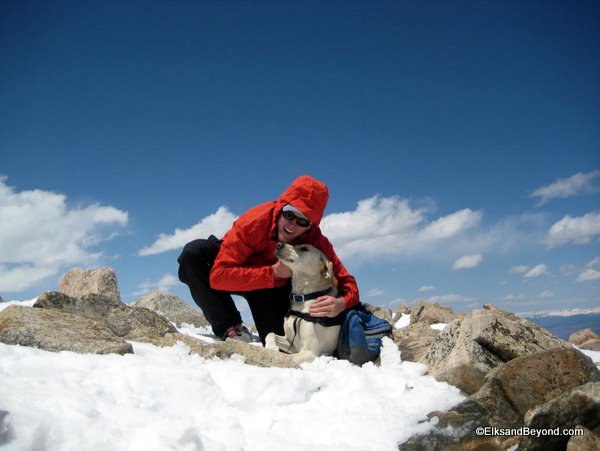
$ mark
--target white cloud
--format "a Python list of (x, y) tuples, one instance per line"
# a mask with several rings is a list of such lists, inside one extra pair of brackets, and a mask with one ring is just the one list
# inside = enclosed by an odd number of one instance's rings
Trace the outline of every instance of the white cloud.
[(431, 291), (435, 290), (435, 286), (421, 286), (418, 291), (420, 292), (424, 292)]
[(547, 266), (544, 264), (540, 264), (532, 268), (524, 274), (525, 279), (526, 278), (535, 278), (547, 274)]
[(155, 290), (164, 291), (168, 291), (172, 287), (177, 285), (181, 283), (175, 275), (169, 274), (165, 274), (157, 281), (153, 281), (147, 280), (143, 282), (138, 286), (139, 290), (134, 293), (136, 295), (142, 295)]
[(453, 265), (453, 270), (470, 269), (474, 268), (481, 264), (483, 258), (481, 254), (476, 254), (472, 255), (466, 255), (456, 260)]
[(577, 279), (578, 282), (590, 281), (599, 280), (600, 278), (600, 271), (593, 269), (589, 268), (591, 269), (587, 269), (580, 274)]
[(513, 266), (509, 271), (510, 273), (514, 273), (523, 274), (529, 271), (531, 267), (523, 265)]
[(568, 215), (551, 226), (546, 238), (546, 243), (551, 247), (557, 247), (572, 243), (575, 244), (587, 244), (600, 237), (600, 213), (593, 212), (580, 217), (572, 217)]
[(596, 170), (588, 173), (578, 173), (570, 177), (557, 180), (553, 183), (547, 186), (540, 187), (532, 192), (531, 197), (539, 197), (538, 206), (541, 206), (553, 199), (560, 198), (566, 198), (582, 194), (588, 194), (600, 191), (600, 188), (594, 184), (595, 179), (600, 176), (600, 170)]
[(380, 296), (386, 293), (382, 290), (378, 288), (375, 288), (368, 291), (367, 296), (372, 297)]
[(330, 214), (323, 218), (321, 225), (324, 234), (331, 240), (340, 256), (365, 258), (384, 255), (419, 255), (430, 254), (441, 242), (458, 236), (479, 224), (482, 214), (467, 208), (439, 218), (431, 222), (427, 222), (426, 209), (413, 209), (406, 200), (396, 197), (385, 197), (375, 196), (371, 198), (359, 201), (354, 211)]
[(575, 274), (581, 271), (581, 268), (575, 265), (570, 264), (566, 264), (561, 266), (560, 269), (561, 274), (568, 276)]
[(537, 297), (542, 298), (546, 298), (554, 296), (555, 294), (553, 291), (549, 290), (544, 290), (544, 291), (538, 294)]
[(587, 263), (587, 265), (585, 266), (593, 268), (594, 267), (600, 267), (600, 257), (596, 258)]
[(0, 247), (0, 290), (12, 292), (21, 291), (33, 286), (42, 280), (57, 273), (60, 268), (69, 265), (94, 263), (102, 254), (92, 252), (92, 247), (115, 236), (108, 230), (115, 226), (124, 227), (128, 221), (128, 213), (110, 206), (91, 205), (68, 208), (65, 195), (42, 190), (16, 191), (6, 184), (6, 177), (0, 177)]
[(508, 294), (502, 299), (505, 300), (509, 301), (516, 300), (521, 300), (526, 298), (527, 297), (523, 294), (513, 295), (515, 294)]
[(233, 223), (237, 218), (227, 207), (223, 206), (214, 213), (206, 217), (190, 228), (186, 229), (176, 229), (173, 234), (160, 234), (153, 244), (140, 250), (138, 255), (143, 256), (154, 255), (176, 249), (180, 249), (187, 243), (198, 238), (206, 238), (212, 234), (219, 237), (225, 234), (231, 227)]

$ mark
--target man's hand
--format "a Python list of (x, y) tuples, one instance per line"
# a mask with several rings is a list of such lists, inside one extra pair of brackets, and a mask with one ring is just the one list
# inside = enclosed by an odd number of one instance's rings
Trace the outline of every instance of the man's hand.
[(337, 298), (330, 296), (322, 296), (317, 298), (314, 304), (312, 304), (309, 310), (310, 315), (317, 317), (334, 317), (336, 316), (345, 310), (345, 301), (343, 297)]
[(275, 278), (290, 278), (292, 277), (292, 273), (291, 269), (280, 261), (278, 260), (272, 267)]

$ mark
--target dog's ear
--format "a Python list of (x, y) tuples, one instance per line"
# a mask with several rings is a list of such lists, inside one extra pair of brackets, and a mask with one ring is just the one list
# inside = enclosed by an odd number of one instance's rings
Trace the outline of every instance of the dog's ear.
[(330, 280), (332, 288), (333, 288), (337, 289), (338, 283), (333, 270), (333, 265), (331, 261), (327, 260), (324, 261), (323, 277)]

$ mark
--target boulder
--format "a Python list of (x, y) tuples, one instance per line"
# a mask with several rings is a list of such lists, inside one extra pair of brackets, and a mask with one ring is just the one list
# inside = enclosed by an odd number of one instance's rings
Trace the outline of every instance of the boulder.
[(596, 340), (600, 339), (600, 338), (591, 328), (585, 328), (587, 329), (580, 330), (570, 335), (568, 341), (579, 347), (584, 343), (590, 340)]
[(452, 312), (451, 308), (441, 306), (436, 303), (429, 303), (423, 300), (418, 300), (411, 314), (411, 323), (415, 323), (422, 322), (428, 324), (442, 323), (447, 324), (451, 322), (456, 317)]
[(18, 306), (11, 306), (0, 312), (0, 342), (16, 345), (29, 346), (49, 351), (69, 351), (81, 353), (107, 354), (112, 353), (123, 354), (132, 352), (132, 347), (124, 340), (116, 336), (106, 327), (94, 321), (75, 315), (64, 313), (57, 310), (37, 309)]
[(578, 346), (581, 349), (593, 351), (600, 351), (600, 339), (593, 339), (585, 342)]
[[(428, 366), (430, 373), (440, 381), (447, 381), (452, 378), (455, 371), (463, 372), (465, 366), (471, 366), (476, 372), (484, 375), (500, 364), (511, 360), (517, 357), (551, 349), (564, 349), (572, 346), (568, 343), (552, 335), (546, 330), (527, 320), (518, 317), (512, 313), (503, 311), (489, 305), (474, 311), (471, 316), (456, 317), (434, 340), (422, 362)], [(469, 390), (477, 389), (473, 387)]]
[[(429, 419), (437, 417), (439, 422), (428, 433), (413, 436), (410, 440), (399, 446), (403, 450), (419, 450), (440, 449), (473, 450), (477, 449), (496, 450), (503, 450), (518, 446), (519, 450), (536, 449), (537, 444), (522, 438), (498, 435), (486, 437), (476, 433), (478, 428), (499, 428), (503, 429), (524, 427), (526, 420), (533, 421), (536, 406), (545, 404), (564, 393), (576, 389), (580, 386), (589, 382), (597, 382), (600, 377), (600, 371), (596, 368), (588, 357), (575, 349), (559, 349), (521, 357), (500, 365), (485, 377), (484, 385), (477, 393), (447, 412), (433, 412), (428, 415)], [(588, 412), (575, 418), (593, 425), (595, 421), (584, 420), (595, 412), (593, 397), (588, 394), (596, 389), (592, 388), (589, 392), (585, 389), (586, 394), (572, 396), (560, 403), (562, 413), (573, 412), (579, 408)], [(585, 403), (578, 396), (592, 398)], [(560, 415), (555, 415), (558, 420), (549, 424), (562, 421)], [(541, 423), (542, 410), (537, 421)]]
[(191, 306), (186, 303), (180, 298), (167, 292), (159, 291), (153, 291), (140, 298), (131, 305), (134, 307), (143, 307), (162, 315), (175, 324), (180, 327), (184, 324), (189, 324), (199, 328), (211, 326), (201, 312), (199, 308)]
[(88, 294), (78, 299), (59, 292), (45, 292), (40, 295), (35, 303), (33, 308), (54, 309), (95, 321), (111, 330), (114, 335), (128, 340), (139, 341), (147, 341), (151, 338), (159, 338), (168, 333), (175, 333), (176, 330), (169, 321), (162, 316), (144, 308), (134, 308), (98, 294)]
[(528, 411), (536, 406), (543, 404), (574, 388), (589, 382), (600, 382), (600, 371), (594, 364), (591, 359), (576, 349), (572, 348), (547, 351), (517, 358), (496, 368), (486, 376), (484, 385), (472, 398), (485, 407), (493, 426), (502, 427), (517, 427), (523, 424), (523, 418)]
[(408, 361), (419, 362), (424, 358), (432, 342), (441, 331), (433, 329), (426, 323), (413, 323), (406, 327), (394, 330), (392, 338), (401, 352), (401, 357), (403, 361)]
[(121, 304), (121, 297), (115, 272), (112, 268), (106, 267), (105, 268), (95, 269), (74, 268), (67, 272), (60, 281), (59, 291), (69, 296), (76, 298), (82, 297), (89, 294), (101, 295), (116, 304)]
[[(544, 404), (539, 405), (529, 410), (525, 416), (525, 426), (536, 429), (550, 429), (554, 430), (573, 429), (578, 426), (582, 426), (588, 429), (593, 429), (600, 425), (600, 382), (591, 382), (566, 392)], [(542, 435), (538, 437), (528, 437), (526, 441), (528, 449), (549, 449), (556, 448), (565, 449), (570, 436), (559, 434), (557, 435)]]
[(600, 450), (600, 437), (593, 432), (586, 428), (579, 427), (576, 429), (581, 429), (584, 433), (581, 435), (572, 435), (567, 444), (566, 451)]

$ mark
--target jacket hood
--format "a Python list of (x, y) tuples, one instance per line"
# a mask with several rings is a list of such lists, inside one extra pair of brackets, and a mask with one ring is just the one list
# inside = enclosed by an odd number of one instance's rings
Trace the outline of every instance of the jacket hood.
[(304, 175), (297, 178), (292, 183), (277, 200), (279, 213), (285, 204), (290, 204), (300, 211), (310, 220), (313, 225), (319, 225), (324, 213), (329, 197), (329, 192), (326, 185), (312, 177)]

